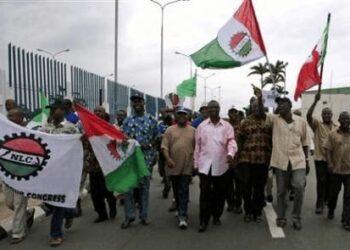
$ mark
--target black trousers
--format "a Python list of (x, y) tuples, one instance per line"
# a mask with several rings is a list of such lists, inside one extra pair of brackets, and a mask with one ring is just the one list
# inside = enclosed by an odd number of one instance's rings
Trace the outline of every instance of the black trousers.
[(113, 193), (108, 191), (106, 188), (105, 180), (104, 176), (102, 172), (91, 172), (90, 174), (89, 172), (90, 180), (90, 186), (91, 198), (93, 203), (94, 209), (98, 214), (99, 218), (108, 218), (105, 202), (105, 198), (106, 199), (109, 206), (109, 211), (116, 211), (116, 199), (113, 194)]
[(328, 169), (328, 165), (326, 161), (315, 161), (316, 178), (317, 184), (317, 196), (316, 207), (318, 207), (323, 208), (324, 204), (328, 199), (329, 188), (330, 176)]
[(227, 201), (228, 206), (237, 207), (241, 207), (242, 203), (243, 192), (243, 188), (242, 169), (241, 164), (237, 166), (228, 170), (228, 180), (226, 203)]
[(341, 189), (342, 183), (344, 186), (343, 203), (343, 207), (342, 218), (346, 223), (350, 224), (350, 174), (346, 175), (334, 174), (330, 174), (330, 185), (328, 199), (328, 205), (330, 212), (334, 212), (335, 208), (336, 208), (338, 196)]
[(265, 196), (264, 192), (268, 174), (268, 165), (264, 164), (258, 164), (244, 163), (242, 167), (244, 188), (243, 189), (244, 205), (244, 209), (246, 214), (251, 214), (255, 216), (261, 216), (262, 210), (264, 206), (265, 202)]
[(200, 223), (208, 224), (211, 216), (212, 216), (216, 219), (220, 218), (223, 212), (227, 190), (226, 191), (229, 178), (229, 174), (227, 170), (227, 172), (220, 176), (212, 176), (210, 172), (209, 175), (199, 174), (200, 182)]

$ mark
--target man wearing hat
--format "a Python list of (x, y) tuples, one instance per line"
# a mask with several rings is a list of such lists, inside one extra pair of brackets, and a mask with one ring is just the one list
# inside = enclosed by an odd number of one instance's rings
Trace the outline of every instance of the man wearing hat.
[[(156, 160), (157, 154), (157, 144), (159, 140), (159, 133), (156, 119), (149, 114), (145, 114), (145, 104), (143, 95), (137, 94), (130, 97), (133, 111), (133, 114), (124, 120), (122, 128), (123, 132), (129, 137), (138, 141), (144, 155), (145, 162), (151, 171), (152, 166)], [(149, 193), (150, 177), (146, 176), (139, 185), (140, 199), (140, 210), (139, 217), (141, 225), (148, 225), (148, 211)], [(130, 191), (124, 195), (124, 205), (125, 219), (121, 226), (122, 230), (128, 228), (135, 219), (135, 204), (133, 195), (133, 191)]]
[[(61, 100), (55, 100), (55, 102), (45, 107), (50, 109), (50, 115), (47, 122), (40, 130), (43, 132), (51, 134), (73, 134), (78, 133), (78, 131), (73, 124), (65, 120), (65, 106)], [(71, 228), (73, 221), (73, 215), (74, 210), (62, 207), (55, 206), (46, 204), (52, 211), (50, 234), (51, 238), (49, 244), (52, 246), (57, 246), (62, 244), (63, 240), (63, 232), (62, 228), (64, 219), (66, 219), (65, 228)]]
[(192, 124), (193, 127), (196, 128), (206, 119), (209, 117), (208, 110), (208, 104), (205, 102), (203, 102), (199, 110), (200, 114), (200, 116), (193, 121)]
[(189, 187), (193, 166), (193, 157), (195, 134), (195, 129), (187, 124), (188, 120), (188, 111), (182, 107), (181, 107), (176, 110), (175, 120), (176, 118), (176, 124), (167, 129), (163, 137), (161, 147), (163, 153), (166, 160), (167, 166), (171, 181), (176, 202), (179, 222), (179, 226), (182, 230), (187, 228), (187, 212), (189, 197)]
[[(308, 161), (308, 146), (310, 145), (307, 126), (307, 122), (303, 118), (293, 115), (291, 111), (292, 103), (288, 97), (277, 97), (276, 101), (278, 105), (278, 114), (269, 116), (270, 121), (272, 124), (272, 153), (270, 162), (270, 166), (275, 168), (277, 189), (277, 218), (276, 223), (278, 227), (282, 227), (286, 226), (287, 222), (286, 216), (287, 204), (286, 198), (289, 186), (291, 186), (295, 194), (292, 212), (292, 225), (295, 230), (302, 230), (301, 216), (304, 197), (304, 193), (306, 181), (306, 174), (309, 170)], [(254, 87), (254, 92), (258, 99), (260, 113), (263, 114), (264, 110), (261, 91), (259, 88)]]

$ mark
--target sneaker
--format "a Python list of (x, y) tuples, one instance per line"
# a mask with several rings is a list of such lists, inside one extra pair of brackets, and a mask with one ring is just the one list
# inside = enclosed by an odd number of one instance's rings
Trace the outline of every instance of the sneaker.
[(147, 226), (151, 223), (146, 219), (141, 219), (140, 222), (140, 224), (144, 226)]
[(245, 214), (244, 218), (244, 222), (249, 223), (252, 219), (252, 218), (251, 214)]
[(126, 218), (122, 224), (121, 225), (121, 229), (127, 229), (130, 225), (135, 219), (133, 218)]
[(11, 245), (20, 243), (21, 242), (24, 240), (24, 237), (13, 237), (10, 242)]
[(51, 238), (49, 242), (49, 243), (51, 247), (55, 247), (61, 245), (63, 242), (63, 238), (59, 237), (55, 238)]
[(27, 223), (27, 228), (31, 228), (34, 222), (34, 220), (35, 208), (31, 208), (27, 210), (27, 218), (26, 225)]
[(297, 221), (293, 221), (293, 227), (294, 229), (299, 231), (300, 230), (302, 229), (302, 224), (300, 220), (295, 220)]
[(179, 224), (180, 229), (184, 229), (183, 230), (187, 229), (188, 225), (186, 221), (185, 220), (181, 220), (180, 219)]
[(281, 227), (282, 228), (286, 226), (287, 222), (288, 221), (284, 218), (278, 218), (277, 217), (276, 222), (277, 227)]
[(315, 214), (318, 214), (319, 215), (323, 213), (323, 208), (321, 207), (316, 207)]
[(174, 217), (178, 217), (178, 211), (175, 211), (174, 213)]

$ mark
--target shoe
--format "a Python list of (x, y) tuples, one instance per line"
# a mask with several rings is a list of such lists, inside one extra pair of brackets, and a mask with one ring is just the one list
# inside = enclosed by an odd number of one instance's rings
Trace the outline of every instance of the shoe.
[(334, 211), (328, 211), (328, 213), (327, 217), (329, 220), (333, 220), (334, 218)]
[(59, 237), (55, 238), (51, 238), (49, 242), (49, 243), (51, 247), (56, 247), (62, 244), (63, 242), (63, 238)]
[(343, 225), (342, 225), (345, 230), (350, 232), (350, 224), (348, 223), (343, 223)]
[(11, 245), (20, 243), (21, 242), (24, 240), (24, 237), (18, 237), (20, 238), (14, 237), (13, 237), (10, 242)]
[(125, 219), (123, 223), (121, 225), (121, 229), (127, 229), (130, 225), (135, 219), (133, 218), (129, 218), (131, 219), (128, 218), (126, 219)]
[(291, 192), (289, 196), (289, 201), (294, 201), (294, 196), (295, 196), (294, 192)]
[(168, 197), (168, 192), (169, 194), (168, 190), (164, 189), (163, 189), (162, 193), (162, 197), (163, 199), (167, 199)]
[(176, 217), (177, 219), (178, 215), (178, 211), (175, 211), (174, 213), (174, 217)]
[(140, 222), (141, 225), (146, 226), (150, 224), (150, 222), (146, 219), (141, 219)]
[(300, 220), (295, 220), (297, 221), (293, 221), (293, 227), (294, 229), (299, 231), (300, 230), (302, 229), (302, 224)]
[(262, 221), (262, 216), (260, 215), (255, 215), (254, 214), (253, 219), (256, 223), (261, 223)]
[(179, 224), (180, 229), (184, 230), (187, 229), (188, 225), (186, 221), (185, 220), (181, 220), (180, 219)]
[(218, 218), (214, 218), (213, 221), (213, 225), (218, 226), (222, 224), (220, 219)]
[(205, 232), (207, 228), (207, 224), (205, 223), (200, 223), (200, 225), (198, 231), (201, 232)]
[(270, 195), (267, 195), (266, 200), (267, 202), (272, 203), (273, 201), (273, 197), (270, 193)]
[(323, 213), (323, 208), (321, 207), (316, 207), (315, 214), (318, 214), (319, 215)]
[(277, 217), (276, 222), (277, 227), (281, 227), (282, 228), (286, 226), (287, 222), (288, 221), (284, 218), (278, 218)]
[(95, 219), (94, 222), (95, 223), (99, 223), (107, 220), (109, 218), (105, 217), (99, 217)]
[(115, 218), (117, 214), (117, 209), (115, 208), (111, 208), (109, 214), (109, 216), (111, 220), (115, 219)]
[(235, 214), (242, 214), (243, 211), (241, 207), (239, 206), (240, 207), (235, 207), (233, 211)]
[(35, 208), (30, 208), (32, 209), (28, 209), (27, 212), (27, 222), (26, 222), (28, 230), (30, 228), (31, 228), (34, 222), (34, 220)]
[(176, 211), (177, 208), (176, 203), (177, 202), (173, 201), (171, 206), (170, 206), (168, 210), (169, 212), (173, 212)]
[(234, 208), (232, 205), (228, 205), (227, 210), (227, 212), (232, 212)]
[(63, 226), (67, 229), (71, 228), (73, 224), (73, 218), (68, 218), (65, 220), (65, 225)]
[(79, 198), (77, 202), (77, 203), (74, 213), (74, 217), (76, 218), (81, 216), (82, 214), (81, 203), (81, 199)]
[(244, 221), (244, 222), (249, 223), (252, 219), (252, 218), (251, 214), (245, 214), (244, 219), (243, 217)]

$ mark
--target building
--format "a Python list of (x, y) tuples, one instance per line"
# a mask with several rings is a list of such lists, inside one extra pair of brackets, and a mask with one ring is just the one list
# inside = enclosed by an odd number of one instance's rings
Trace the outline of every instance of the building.
[[(318, 103), (314, 111), (314, 117), (321, 119), (321, 112), (323, 108), (328, 107), (332, 109), (333, 113), (333, 122), (337, 122), (339, 115), (342, 111), (346, 111), (350, 112), (350, 87), (342, 87), (338, 88), (322, 89), (321, 92), (321, 99)], [(302, 103), (301, 110), (303, 117), (306, 117), (307, 111), (314, 101), (315, 94), (317, 93), (317, 89), (313, 91), (309, 91), (305, 92), (302, 96)]]

